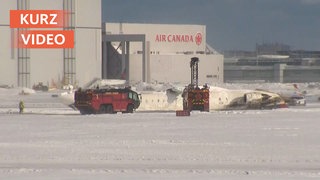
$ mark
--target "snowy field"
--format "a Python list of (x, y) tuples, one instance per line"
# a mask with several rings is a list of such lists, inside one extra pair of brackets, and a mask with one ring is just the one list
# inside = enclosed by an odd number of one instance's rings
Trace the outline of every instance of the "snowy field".
[[(123, 179), (127, 180), (138, 179), (221, 179), (225, 180), (238, 179), (277, 179), (281, 180), (294, 179), (320, 179), (320, 104), (316, 101), (309, 103), (304, 107), (291, 107), (287, 109), (234, 111), (215, 111), (208, 113), (192, 112), (191, 117), (176, 117), (174, 112), (153, 113), (147, 112), (138, 112), (133, 114), (93, 115), (84, 116), (62, 104), (49, 93), (37, 93), (26, 96), (17, 95), (17, 91), (9, 91), (0, 88), (0, 179), (69, 179)], [(17, 103), (22, 97), (26, 103), (26, 114), (17, 114)]]

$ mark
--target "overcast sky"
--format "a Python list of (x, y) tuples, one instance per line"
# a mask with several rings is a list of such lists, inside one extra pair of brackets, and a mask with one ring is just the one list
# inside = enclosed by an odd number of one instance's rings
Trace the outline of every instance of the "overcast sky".
[(206, 25), (207, 35), (207, 43), (216, 49), (221, 51), (228, 50), (255, 50), (255, 43), (282, 43), (290, 45), (292, 49), (316, 50), (320, 50), (320, 0), (102, 0), (102, 21), (115, 22), (146, 23), (190, 24), (195, 24)]

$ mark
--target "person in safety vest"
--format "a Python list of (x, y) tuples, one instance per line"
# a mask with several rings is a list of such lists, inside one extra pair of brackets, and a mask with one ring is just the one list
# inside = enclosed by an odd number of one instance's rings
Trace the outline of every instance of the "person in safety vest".
[(19, 112), (20, 114), (23, 113), (24, 109), (24, 102), (21, 100), (19, 103)]

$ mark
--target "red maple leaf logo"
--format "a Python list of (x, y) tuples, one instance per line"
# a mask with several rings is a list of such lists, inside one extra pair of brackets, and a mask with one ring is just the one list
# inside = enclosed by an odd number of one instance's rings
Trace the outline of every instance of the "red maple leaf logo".
[(195, 41), (197, 45), (200, 45), (202, 42), (202, 34), (201, 33), (197, 33), (195, 36)]

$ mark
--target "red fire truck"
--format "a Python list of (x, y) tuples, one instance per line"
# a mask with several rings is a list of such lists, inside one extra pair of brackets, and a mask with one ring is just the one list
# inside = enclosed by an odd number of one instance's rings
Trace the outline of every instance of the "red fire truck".
[(179, 116), (189, 116), (191, 111), (194, 110), (206, 111), (209, 112), (209, 87), (205, 84), (201, 89), (198, 85), (198, 66), (199, 58), (195, 57), (191, 58), (190, 66), (191, 70), (191, 82), (184, 90), (182, 94), (183, 102), (183, 110), (176, 111), (176, 115)]
[(78, 89), (75, 93), (74, 99), (75, 101), (74, 106), (79, 110), (81, 114), (86, 114), (107, 113), (111, 114), (116, 112), (131, 113), (140, 106), (140, 95), (136, 92), (128, 88), (114, 89), (116, 88), (108, 89), (100, 89), (87, 89), (86, 90)]
[(188, 111), (196, 110), (205, 111), (209, 112), (209, 88), (206, 86), (200, 89), (199, 87), (195, 87), (190, 86), (186, 87), (182, 95), (183, 99), (183, 110)]

